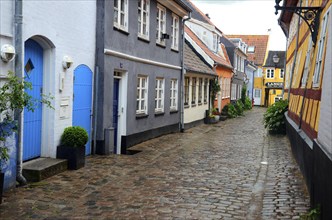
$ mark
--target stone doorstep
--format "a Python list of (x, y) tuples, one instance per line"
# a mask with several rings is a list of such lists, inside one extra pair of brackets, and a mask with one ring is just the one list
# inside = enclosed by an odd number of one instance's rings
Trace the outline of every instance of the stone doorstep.
[(62, 159), (46, 158), (39, 158), (23, 163), (23, 175), (27, 180), (29, 182), (37, 182), (55, 175), (67, 170), (67, 160)]

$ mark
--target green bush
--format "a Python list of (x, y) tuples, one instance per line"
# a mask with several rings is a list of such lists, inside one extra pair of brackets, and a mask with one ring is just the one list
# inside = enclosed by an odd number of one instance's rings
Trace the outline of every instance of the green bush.
[(247, 87), (248, 86), (244, 85), (241, 91), (241, 101), (245, 106), (245, 102), (247, 97)]
[(228, 117), (232, 118), (236, 118), (238, 116), (237, 111), (234, 105), (232, 104), (228, 104)]
[(87, 131), (83, 128), (78, 126), (74, 126), (70, 127), (66, 127), (61, 137), (61, 145), (72, 147), (79, 147), (83, 146), (87, 143), (88, 139), (88, 135)]
[(288, 101), (286, 100), (281, 100), (268, 107), (267, 111), (264, 114), (264, 125), (271, 133), (284, 134), (286, 133), (285, 118), (284, 113), (287, 111), (288, 107)]
[(244, 106), (241, 100), (238, 100), (235, 104), (235, 108), (238, 116), (243, 115), (244, 107)]
[(224, 115), (228, 115), (228, 110), (229, 104), (228, 104), (224, 106), (221, 113)]
[(252, 108), (252, 102), (250, 98), (248, 97), (246, 97), (244, 105), (244, 109), (247, 110), (253, 109)]

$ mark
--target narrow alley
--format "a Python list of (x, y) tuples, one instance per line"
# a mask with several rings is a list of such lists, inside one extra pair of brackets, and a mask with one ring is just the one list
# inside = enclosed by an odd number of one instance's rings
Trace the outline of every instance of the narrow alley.
[(188, 130), (183, 133), (175, 133), (144, 142), (131, 148), (142, 152), (132, 155), (89, 156), (85, 167), (76, 171), (67, 171), (44, 181), (14, 190), (6, 193), (3, 203), (0, 207), (0, 219), (160, 219), (299, 219), (301, 215), (307, 212), (309, 207), (309, 198), (304, 182), (297, 165), (291, 154), (290, 145), (286, 136), (272, 136), (268, 135), (262, 123), (265, 108), (256, 108), (245, 112), (245, 116), (232, 119), (213, 125), (201, 125)]

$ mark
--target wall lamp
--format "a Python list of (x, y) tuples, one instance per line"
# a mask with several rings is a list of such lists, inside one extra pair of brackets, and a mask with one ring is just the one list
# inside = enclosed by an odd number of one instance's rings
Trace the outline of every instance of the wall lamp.
[(281, 0), (275, 0), (276, 5), (275, 6), (276, 11), (275, 12), (276, 16), (278, 14), (278, 10), (284, 11), (288, 11), (293, 12), (300, 16), (307, 24), (309, 27), (311, 33), (313, 44), (314, 45), (316, 44), (318, 32), (319, 22), (320, 12), (321, 14), (322, 8), (320, 7), (310, 7), (284, 6), (280, 6), (280, 4)]
[(69, 69), (73, 63), (73, 61), (71, 57), (67, 55), (66, 54), (63, 58), (62, 64), (64, 69)]
[(4, 44), (1, 48), (1, 59), (5, 62), (7, 63), (8, 62), (12, 61), (15, 57), (15, 49), (12, 45), (6, 44)]
[(280, 59), (277, 54), (274, 54), (272, 58), (275, 65), (276, 66), (278, 64)]

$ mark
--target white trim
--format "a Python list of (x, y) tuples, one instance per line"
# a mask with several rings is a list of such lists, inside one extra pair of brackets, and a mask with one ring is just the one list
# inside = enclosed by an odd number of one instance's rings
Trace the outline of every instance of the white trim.
[(117, 57), (127, 59), (133, 61), (139, 62), (152, 65), (163, 67), (172, 69), (181, 70), (182, 68), (181, 66), (177, 66), (169, 64), (159, 62), (134, 56), (123, 53), (108, 49), (104, 49), (104, 54), (108, 55), (112, 55)]
[[(142, 0), (141, 3), (141, 5), (137, 8), (142, 11), (140, 13), (139, 15), (138, 15), (141, 20), (141, 24), (138, 30), (140, 29), (141, 28), (142, 33), (141, 33), (138, 31), (138, 37), (149, 40), (149, 32), (150, 24), (149, 26), (150, 20), (150, 0), (146, 0), (146, 9), (144, 12), (144, 7), (141, 6), (144, 6), (144, 1)], [(146, 24), (145, 22), (146, 28), (146, 33), (143, 33), (144, 20), (144, 16), (143, 15), (145, 11), (146, 15)]]
[[(155, 113), (159, 113), (164, 112), (164, 105), (165, 83), (165, 79), (161, 77), (157, 77), (155, 81), (155, 92), (156, 96), (155, 97), (155, 109), (154, 107)], [(158, 102), (160, 101), (160, 106), (158, 106)]]
[[(179, 48), (179, 34), (180, 20), (179, 18), (176, 14), (172, 13), (172, 32), (171, 41), (172, 39), (171, 44), (172, 44), (171, 47), (173, 50), (177, 50), (178, 52)], [(176, 21), (178, 22), (175, 22)]]
[[(124, 25), (121, 25), (121, 15), (122, 11), (120, 10), (121, 0), (116, 0), (113, 2), (117, 1), (118, 2), (117, 15), (117, 21), (114, 20), (114, 16), (113, 19), (113, 24), (115, 27), (125, 31), (128, 31), (128, 0), (124, 0), (124, 12), (123, 10), (124, 18)], [(113, 12), (115, 9), (114, 4), (113, 6)]]

